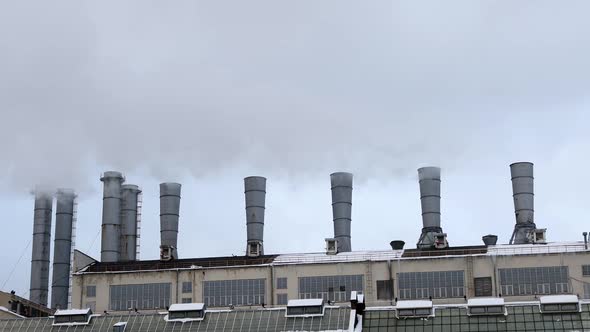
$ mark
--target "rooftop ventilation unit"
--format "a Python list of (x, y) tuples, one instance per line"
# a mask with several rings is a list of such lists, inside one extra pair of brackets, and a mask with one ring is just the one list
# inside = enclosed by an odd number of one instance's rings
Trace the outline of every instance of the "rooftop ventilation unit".
[(251, 176), (244, 178), (245, 202), (247, 229), (247, 242), (246, 255), (250, 257), (257, 257), (264, 254), (263, 240), (264, 230), (265, 210), (266, 178), (258, 176)]
[(137, 185), (129, 184), (124, 184), (121, 188), (121, 194), (122, 198), (121, 207), (121, 240), (120, 261), (136, 261), (138, 230), (138, 202), (141, 191)]
[(50, 259), (52, 211), (53, 199), (52, 195), (39, 189), (35, 190), (34, 217), (31, 268), (29, 300), (47, 307), (48, 301), (49, 275)]
[(504, 298), (479, 298), (477, 299), (469, 299), (467, 304), (468, 312), (468, 316), (480, 316), (503, 315), (507, 315), (507, 311), (505, 307)]
[(177, 244), (179, 225), (179, 214), (181, 194), (181, 184), (177, 183), (160, 183), (160, 225), (161, 235), (160, 258), (162, 260), (170, 260), (178, 258)]
[(327, 238), (325, 239), (326, 243), (326, 254), (330, 255), (334, 255), (338, 253), (337, 249), (338, 247), (338, 240), (337, 240), (333, 238)]
[(541, 296), (539, 301), (540, 303), (540, 308), (541, 312), (545, 314), (562, 313), (571, 313), (580, 312), (581, 308), (579, 298), (575, 295), (550, 295), (548, 296)]
[(185, 303), (181, 304), (173, 304), (170, 306), (166, 320), (170, 322), (179, 321), (183, 322), (198, 321), (204, 320), (206, 308), (205, 304), (201, 303)]
[(536, 243), (541, 244), (546, 242), (545, 237), (545, 230), (541, 229), (537, 229), (534, 220), (534, 167), (533, 163), (527, 162), (518, 162), (510, 165), (516, 223), (510, 242), (510, 244), (519, 244)]
[(113, 171), (109, 171), (104, 173), (100, 180), (103, 182), (103, 200), (102, 223), (101, 252), (101, 262), (116, 262), (120, 260), (121, 214), (121, 186), (124, 181), (122, 173)]
[(415, 318), (434, 317), (434, 311), (432, 301), (426, 300), (408, 300), (406, 301), (398, 301), (395, 306), (396, 310), (396, 316), (399, 320), (399, 318)]
[(63, 326), (84, 325), (88, 325), (92, 317), (92, 313), (91, 309), (72, 309), (70, 310), (57, 310), (54, 314), (54, 321), (53, 326)]
[(113, 325), (113, 327), (112, 331), (115, 332), (124, 332), (126, 328), (127, 324), (127, 322), (118, 322)]
[(332, 203), (334, 230), (334, 237), (337, 241), (337, 252), (349, 252), (352, 250), (351, 245), (351, 221), (352, 201), (353, 179), (353, 174), (344, 172), (338, 172), (330, 175), (331, 183)]
[(497, 243), (498, 238), (497, 235), (493, 235), (489, 234), (482, 237), (482, 240), (486, 246), (496, 245)]
[(56, 215), (56, 221), (54, 242), (53, 277), (51, 303), (51, 308), (56, 309), (67, 309), (69, 292), (70, 278), (73, 227), (74, 209), (76, 195), (72, 189), (61, 189), (57, 192)]
[(441, 195), (441, 169), (437, 167), (426, 167), (418, 169), (422, 215), (423, 226), (421, 235), (417, 244), (417, 249), (442, 249), (448, 247), (447, 236), (442, 230), (441, 225), (441, 211), (440, 207)]
[(287, 306), (286, 317), (299, 317), (303, 316), (307, 317), (322, 316), (324, 315), (324, 299), (300, 299), (298, 300), (289, 300)]
[(391, 245), (392, 250), (403, 250), (404, 246), (405, 246), (405, 242), (401, 240), (394, 240), (390, 242), (390, 247)]

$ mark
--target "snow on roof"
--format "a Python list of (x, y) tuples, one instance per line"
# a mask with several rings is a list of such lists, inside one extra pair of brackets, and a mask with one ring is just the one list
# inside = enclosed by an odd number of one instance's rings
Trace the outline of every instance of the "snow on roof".
[(545, 244), (532, 244), (512, 245), (504, 244), (489, 246), (488, 249), (487, 255), (515, 255), (538, 254), (543, 254), (562, 253), (586, 251), (583, 241), (577, 241), (575, 242), (553, 242)]
[(116, 323), (112, 326), (117, 327), (126, 326), (127, 324), (127, 322), (119, 322), (117, 323)]
[(62, 316), (81, 315), (86, 315), (90, 314), (91, 310), (89, 309), (71, 309), (67, 310), (57, 310), (54, 314), (54, 316)]
[(324, 252), (318, 253), (283, 254), (275, 258), (273, 262), (274, 265), (301, 264), (327, 263), (338, 262), (378, 261), (384, 261), (398, 259), (402, 256), (404, 250), (385, 250), (383, 251), (360, 251), (339, 253), (335, 255), (328, 255)]
[(324, 300), (322, 299), (298, 299), (294, 300), (289, 300), (287, 306), (290, 307), (295, 307), (314, 306), (322, 306), (324, 302)]
[(543, 304), (553, 304), (557, 303), (561, 304), (566, 303), (578, 303), (579, 301), (578, 297), (575, 295), (550, 295), (548, 296), (541, 296), (540, 299), (540, 303)]
[(181, 304), (172, 304), (169, 308), (168, 312), (183, 311), (194, 311), (203, 310), (204, 308), (204, 303), (183, 303)]
[(503, 298), (479, 298), (475, 299), (469, 299), (467, 304), (469, 307), (488, 306), (503, 306), (505, 302)]
[(426, 300), (406, 300), (404, 301), (398, 301), (396, 304), (396, 309), (416, 309), (427, 308), (431, 308), (434, 306), (433, 305), (432, 301)]

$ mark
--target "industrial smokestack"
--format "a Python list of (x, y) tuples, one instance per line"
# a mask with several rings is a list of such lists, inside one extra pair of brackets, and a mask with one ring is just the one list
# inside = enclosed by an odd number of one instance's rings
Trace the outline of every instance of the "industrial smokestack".
[(54, 243), (53, 273), (51, 299), (51, 308), (56, 309), (66, 309), (68, 305), (70, 274), (70, 264), (72, 245), (73, 222), (74, 212), (75, 194), (73, 190), (69, 189), (60, 189), (57, 193), (55, 234)]
[(160, 255), (162, 260), (178, 259), (177, 243), (179, 224), (179, 213), (181, 193), (181, 184), (175, 183), (160, 183), (160, 220), (161, 238)]
[(417, 244), (418, 249), (443, 248), (447, 247), (446, 238), (446, 234), (442, 232), (441, 223), (441, 211), (440, 207), (441, 195), (441, 169), (437, 167), (426, 167), (418, 169), (422, 215), (423, 226), (421, 235)]
[(246, 216), (247, 226), (247, 247), (246, 252), (247, 256), (258, 256), (264, 254), (263, 241), (265, 210), (266, 178), (258, 176), (253, 176), (244, 178)]
[(121, 188), (121, 195), (122, 199), (121, 204), (121, 252), (119, 261), (136, 261), (138, 228), (138, 202), (141, 191), (137, 185), (125, 184)]
[(338, 245), (338, 252), (348, 252), (352, 251), (351, 244), (351, 220), (353, 180), (353, 176), (351, 173), (341, 172), (330, 174), (331, 183), (332, 203), (334, 230), (334, 237), (337, 241)]
[(509, 244), (525, 244), (530, 242), (530, 235), (536, 228), (534, 221), (534, 176), (533, 171), (534, 165), (529, 162), (518, 162), (510, 165), (514, 205), (515, 210), (516, 224)]
[(30, 288), (29, 299), (34, 302), (42, 305), (47, 306), (48, 302), (49, 272), (50, 258), (51, 225), (52, 221), (52, 210), (53, 198), (51, 194), (37, 189), (35, 193), (34, 221), (31, 268)]
[(101, 262), (117, 262), (120, 258), (120, 242), (121, 232), (120, 228), (121, 222), (121, 186), (124, 181), (123, 173), (112, 171), (108, 171), (103, 174), (101, 180), (104, 184), (102, 226), (101, 251)]

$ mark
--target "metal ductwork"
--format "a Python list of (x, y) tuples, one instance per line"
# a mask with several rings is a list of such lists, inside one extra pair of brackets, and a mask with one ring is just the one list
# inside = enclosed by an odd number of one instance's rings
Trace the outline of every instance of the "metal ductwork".
[(114, 171), (108, 171), (103, 174), (100, 180), (104, 183), (103, 196), (102, 229), (101, 248), (101, 262), (117, 262), (120, 258), (121, 216), (121, 187), (124, 180), (122, 173)]
[(441, 199), (441, 169), (437, 167), (426, 167), (418, 169), (423, 228), (417, 246), (420, 249), (440, 249), (448, 247), (446, 240), (446, 234), (442, 232), (441, 223), (441, 207), (440, 203)]
[(121, 188), (121, 244), (120, 257), (119, 261), (134, 261), (138, 258), (136, 256), (137, 250), (138, 224), (138, 204), (141, 191), (137, 185), (125, 184)]
[(177, 244), (179, 225), (179, 215), (181, 192), (181, 184), (175, 183), (160, 183), (160, 225), (161, 235), (160, 258), (164, 260), (178, 259), (178, 249)]
[(337, 252), (348, 252), (352, 251), (351, 244), (351, 216), (352, 206), (353, 174), (344, 172), (338, 172), (330, 175), (331, 182), (332, 204), (334, 231), (334, 237), (337, 241)]
[(35, 190), (34, 219), (31, 267), (30, 289), (29, 298), (32, 302), (46, 306), (48, 305), (49, 270), (50, 264), (50, 250), (51, 234), (52, 212), (53, 197), (51, 193)]
[(534, 167), (533, 163), (527, 162), (518, 162), (510, 165), (516, 223), (510, 242), (510, 244), (523, 244), (535, 242), (533, 238), (536, 228), (534, 221)]
[(263, 239), (264, 230), (265, 210), (266, 178), (258, 176), (252, 176), (244, 178), (245, 198), (245, 202), (247, 229), (247, 242), (246, 255), (255, 257), (264, 254)]
[(54, 244), (53, 272), (51, 296), (51, 308), (56, 309), (67, 309), (68, 305), (68, 301), (70, 280), (70, 269), (72, 246), (72, 242), (75, 200), (76, 196), (73, 190), (69, 189), (61, 189), (57, 191), (56, 216), (56, 220)]

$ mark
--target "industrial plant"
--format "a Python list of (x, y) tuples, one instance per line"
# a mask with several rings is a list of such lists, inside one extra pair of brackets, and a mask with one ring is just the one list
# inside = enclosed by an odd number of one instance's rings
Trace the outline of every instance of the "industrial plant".
[[(35, 190), (34, 225), (29, 299), (8, 296), (5, 313), (0, 310), (0, 331), (333, 331), (590, 331), (590, 254), (585, 231), (578, 241), (549, 242), (551, 225), (536, 223), (534, 203), (534, 165), (528, 161), (511, 164), (506, 177), (506, 187), (512, 186), (515, 219), (509, 244), (498, 244), (498, 235), (485, 233), (470, 246), (451, 246), (452, 240), (460, 235), (444, 233), (441, 217), (441, 169), (437, 167), (418, 168), (417, 198), (421, 201), (422, 225), (416, 227), (415, 246), (394, 237), (388, 247), (373, 251), (355, 251), (352, 232), (353, 174), (339, 171), (330, 175), (334, 232), (327, 237), (311, 233), (325, 243), (325, 251), (310, 253), (268, 253), (264, 246), (264, 236), (267, 178), (253, 175), (244, 179), (246, 233), (243, 256), (219, 257), (191, 257), (187, 249), (178, 247), (178, 237), (182, 236), (181, 183), (160, 183), (160, 258), (156, 260), (139, 260), (142, 198), (140, 186), (126, 183), (123, 173), (111, 171), (102, 174), (103, 200), (100, 259), (94, 259), (74, 247), (77, 203), (75, 191), (63, 188), (54, 193)], [(56, 201), (52, 285), (49, 284), (52, 211), (54, 197)], [(371, 225), (364, 225), (360, 232), (371, 232)]]

